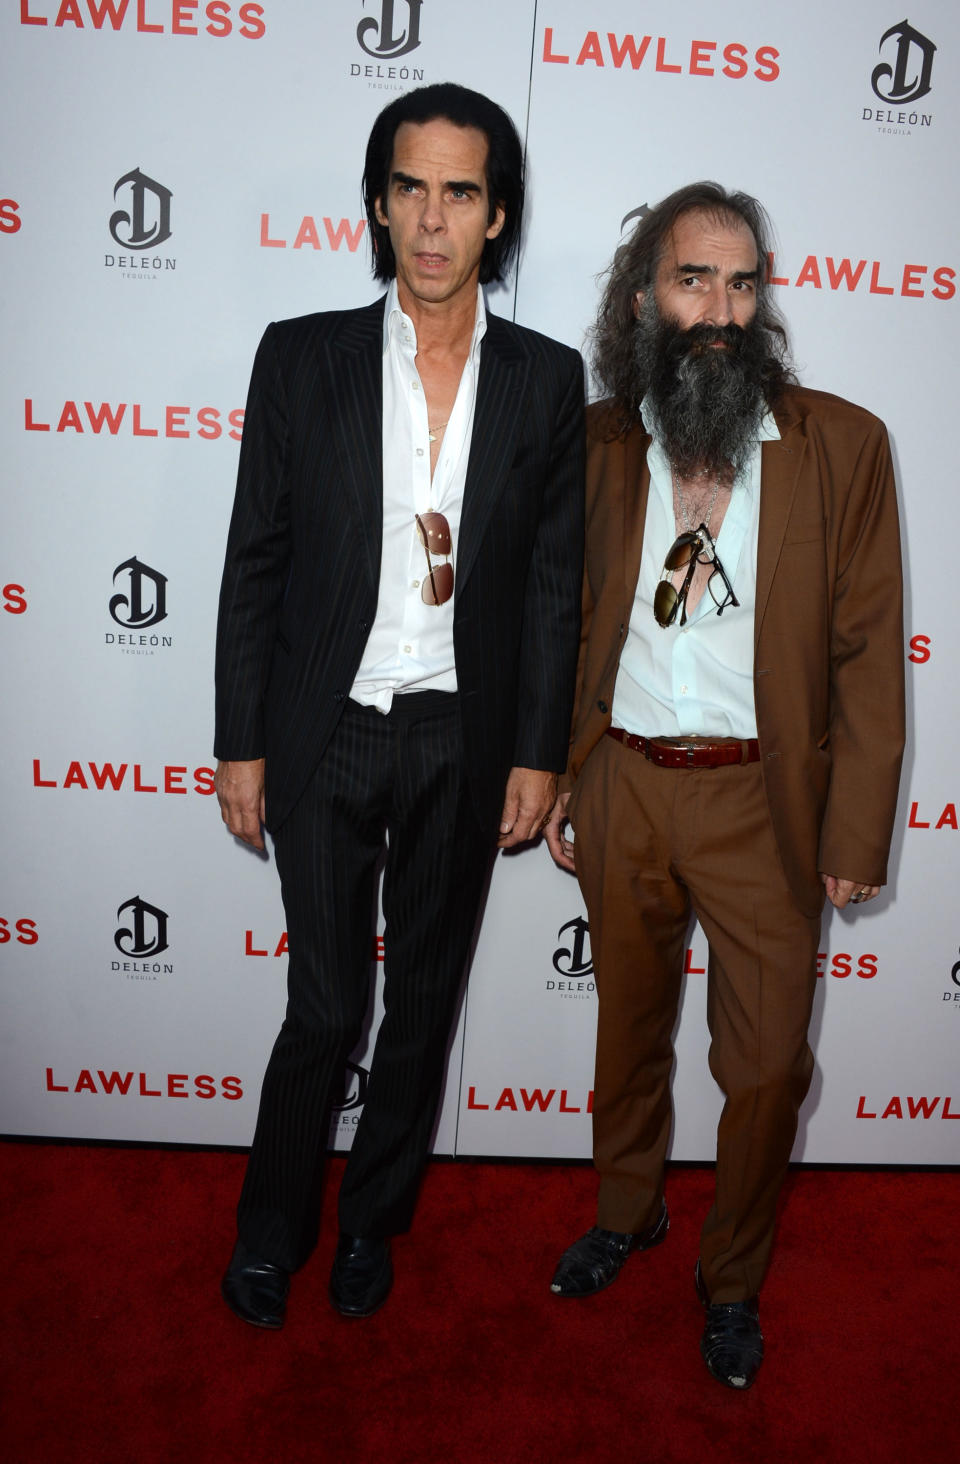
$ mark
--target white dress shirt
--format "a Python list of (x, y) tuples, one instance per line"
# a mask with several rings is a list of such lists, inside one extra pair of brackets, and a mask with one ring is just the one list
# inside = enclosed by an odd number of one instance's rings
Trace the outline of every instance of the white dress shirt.
[[(413, 323), (400, 307), (395, 280), (386, 297), (383, 330), (383, 536), (378, 603), (375, 618), (350, 695), (353, 700), (389, 712), (394, 694), (424, 690), (457, 691), (453, 638), (453, 610), (456, 593), (456, 561), (465, 482), (474, 420), (481, 343), (486, 327), (485, 304), (478, 285), (475, 328), (452, 412), (447, 423), (431, 483), (429, 430), (426, 399), (416, 365), (417, 341)], [(421, 583), (427, 573), (427, 559), (416, 530), (415, 515), (430, 511), (442, 512), (450, 526), (455, 579), (453, 597), (441, 606), (427, 605), (421, 597)]]
[[(677, 535), (671, 467), (656, 434), (655, 420), (646, 399), (640, 408), (654, 438), (647, 453), (650, 481), (639, 580), (615, 687), (612, 714), (613, 725), (641, 735), (665, 737), (700, 736), (756, 738), (757, 732), (754, 692), (754, 620), (761, 475), (761, 443), (781, 436), (771, 413), (765, 415), (744, 468), (736, 477), (715, 548), (740, 605), (728, 605), (720, 616), (709, 588), (688, 614), (686, 624), (661, 628), (653, 615), (654, 594), (663, 574), (664, 559)], [(719, 575), (713, 586), (722, 601), (723, 589)]]

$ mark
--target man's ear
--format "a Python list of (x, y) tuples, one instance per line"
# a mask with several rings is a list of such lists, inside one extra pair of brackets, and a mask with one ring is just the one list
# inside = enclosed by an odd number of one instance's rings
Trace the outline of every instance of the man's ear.
[(388, 226), (388, 218), (386, 213), (382, 206), (381, 198), (377, 197), (374, 201), (374, 214), (377, 222), (383, 226)]
[(644, 297), (644, 291), (636, 291), (633, 297), (633, 313), (635, 318), (639, 319)]

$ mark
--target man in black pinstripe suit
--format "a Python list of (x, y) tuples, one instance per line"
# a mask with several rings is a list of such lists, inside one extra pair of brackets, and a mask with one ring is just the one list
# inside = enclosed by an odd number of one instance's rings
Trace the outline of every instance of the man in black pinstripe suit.
[(376, 870), (384, 845), (385, 1013), (373, 1056), (366, 1100), (339, 1194), (340, 1236), (330, 1281), (331, 1301), (346, 1316), (368, 1316), (386, 1299), (392, 1280), (389, 1237), (409, 1226), (441, 1090), (445, 1050), (492, 853), (535, 837), (550, 813), (567, 750), (578, 636), (582, 557), (583, 381), (578, 353), (486, 312), (480, 285), (501, 278), (518, 244), (523, 196), (521, 143), (506, 113), (478, 93), (445, 83), (408, 93), (380, 113), (367, 146), (364, 189), (376, 277), (390, 284), (387, 296), (368, 308), (303, 317), (269, 326), (253, 367), (221, 596), (217, 646), (217, 794), (229, 831), (260, 849), (263, 823), (273, 835), (285, 907), (290, 951), (287, 1012), (264, 1078), (256, 1132), (238, 1211), (239, 1239), (221, 1288), (229, 1307), (253, 1325), (276, 1328), (283, 1324), (290, 1276), (316, 1243), (319, 1183), (331, 1097), (359, 1035), (367, 1003)]

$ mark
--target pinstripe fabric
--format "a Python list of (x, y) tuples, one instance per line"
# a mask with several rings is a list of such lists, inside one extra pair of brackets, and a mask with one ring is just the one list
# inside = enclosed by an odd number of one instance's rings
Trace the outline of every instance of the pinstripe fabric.
[[(382, 519), (381, 360), (383, 301), (364, 309), (303, 317), (268, 327), (257, 354), (247, 404), (236, 496), (226, 555), (217, 639), (217, 756), (227, 759), (266, 757), (267, 824), (280, 825), (302, 792), (343, 711), (373, 619), (378, 593)], [(471, 789), (483, 827), (496, 830), (506, 773), (513, 764), (562, 771), (566, 760), (579, 620), (583, 499), (582, 366), (577, 352), (490, 315), (483, 347), (460, 537), (454, 623), (455, 656)]]
[(223, 759), (266, 758), (267, 824), (273, 830), (289, 930), (289, 1008), (265, 1075), (256, 1135), (237, 1217), (242, 1240), (261, 1257), (294, 1270), (315, 1242), (318, 1186), (331, 1090), (360, 1031), (368, 999), (375, 870), (387, 830), (389, 843), (384, 879), (386, 1010), (375, 1050), (365, 1106), (341, 1190), (341, 1225), (351, 1234), (389, 1234), (408, 1225), (436, 1111), (449, 1029), (498, 825), (507, 773), (512, 765), (562, 771), (566, 761), (579, 628), (583, 503), (583, 379), (578, 353), (490, 315), (483, 346), (458, 548), (454, 641), (459, 692), (452, 708), (410, 724), (411, 697), (388, 718), (348, 701), (377, 604), (382, 530), (382, 301), (366, 309), (306, 317), (269, 326), (259, 347), (250, 387), (217, 625), (217, 755)]
[(389, 843), (383, 889), (385, 922), (385, 1014), (376, 1045), (366, 1100), (341, 1188), (340, 1225), (351, 1234), (393, 1234), (410, 1221), (439, 1097), (447, 1039), (490, 858), (490, 847), (478, 826), (463, 771), (462, 745), (456, 696), (447, 709), (410, 721), (407, 696), (390, 717), (350, 702), (306, 791), (275, 837), (290, 945), (287, 1013), (264, 1078), (257, 1129), (238, 1213), (239, 1235), (253, 1251), (291, 1270), (302, 1264), (315, 1242), (319, 1183), (331, 1094), (360, 1031), (368, 1002), (376, 868), (386, 831)]

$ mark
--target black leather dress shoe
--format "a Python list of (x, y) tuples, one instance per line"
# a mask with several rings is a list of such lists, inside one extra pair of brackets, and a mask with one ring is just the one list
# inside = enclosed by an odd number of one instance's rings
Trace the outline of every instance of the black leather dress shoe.
[(631, 1252), (649, 1249), (665, 1240), (669, 1224), (667, 1210), (664, 1204), (657, 1220), (648, 1230), (635, 1234), (621, 1233), (593, 1227), (564, 1253), (556, 1269), (551, 1286), (552, 1293), (566, 1297), (581, 1297), (596, 1293), (614, 1282)]
[(264, 1260), (251, 1251), (238, 1239), (229, 1265), (221, 1283), (221, 1292), (226, 1303), (237, 1316), (252, 1325), (269, 1329), (278, 1329), (283, 1326), (289, 1285), (289, 1273), (284, 1269)]
[(393, 1282), (393, 1273), (388, 1241), (379, 1238), (355, 1237), (341, 1233), (330, 1276), (329, 1293), (332, 1304), (342, 1315), (349, 1317), (369, 1317), (386, 1301)]
[(741, 1302), (712, 1304), (706, 1290), (698, 1260), (695, 1272), (695, 1282), (699, 1298), (707, 1311), (707, 1319), (701, 1342), (701, 1352), (707, 1367), (713, 1377), (726, 1386), (740, 1391), (749, 1388), (755, 1379), (761, 1365), (764, 1353), (763, 1338), (759, 1322), (757, 1297)]

